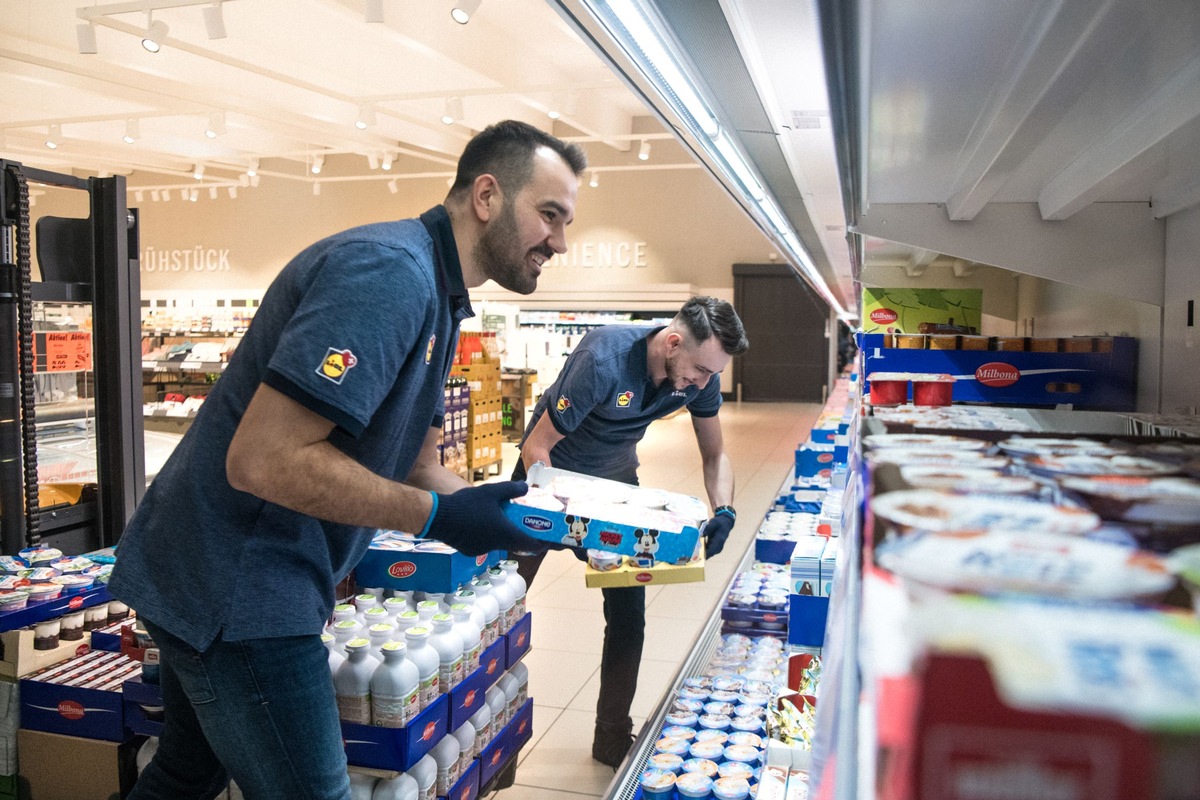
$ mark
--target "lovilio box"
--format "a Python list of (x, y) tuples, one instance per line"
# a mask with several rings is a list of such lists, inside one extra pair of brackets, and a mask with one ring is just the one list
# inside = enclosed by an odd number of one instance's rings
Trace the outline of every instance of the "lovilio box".
[(360, 587), (385, 588), (406, 591), (412, 590), (439, 593), (450, 593), (500, 560), (500, 552), (496, 551), (480, 556), (466, 556), (438, 542), (417, 540), (400, 533), (381, 531), (371, 546), (355, 568), (355, 582)]

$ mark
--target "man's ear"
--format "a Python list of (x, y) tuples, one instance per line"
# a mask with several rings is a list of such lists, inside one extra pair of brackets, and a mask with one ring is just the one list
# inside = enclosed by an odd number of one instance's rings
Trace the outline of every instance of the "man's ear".
[(494, 213), (498, 212), (503, 203), (503, 197), (498, 183), (495, 177), (489, 173), (484, 173), (476, 178), (472, 186), (472, 207), (478, 219), (484, 223), (488, 222)]

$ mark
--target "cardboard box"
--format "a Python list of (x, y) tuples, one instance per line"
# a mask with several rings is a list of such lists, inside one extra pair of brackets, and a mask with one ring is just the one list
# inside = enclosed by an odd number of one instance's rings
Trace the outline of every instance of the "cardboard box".
[(961, 333), (976, 334), (980, 332), (982, 316), (982, 289), (868, 288), (864, 288), (862, 298), (862, 330), (867, 333), (893, 332), (915, 334)]
[(37, 623), (61, 616), (72, 611), (109, 602), (112, 598), (108, 592), (107, 585), (103, 584), (75, 594), (63, 594), (56, 599), (41, 603), (31, 604), (22, 609), (0, 614), (0, 631), (28, 627)]
[(506, 643), (505, 656), (505, 670), (510, 669), (530, 649), (531, 623), (531, 613), (527, 612), (503, 637)]
[(806, 647), (823, 647), (825, 637), (830, 601), (829, 597), (791, 594), (789, 598), (787, 637), (788, 644)]
[(121, 682), (140, 674), (141, 665), (118, 653), (92, 651), (81, 657), (47, 669), (20, 681), (21, 723), (24, 728), (66, 735), (120, 742), (130, 738), (124, 723), (124, 709)]
[(156, 684), (143, 683), (140, 676), (124, 683), (122, 687), (126, 725), (133, 733), (156, 736), (161, 734), (163, 724), (162, 717), (163, 702), (160, 687)]
[(449, 715), (448, 695), (440, 695), (433, 703), (419, 714), (406, 728), (387, 728), (342, 722), (342, 736), (346, 751), (348, 763), (358, 766), (406, 771), (436, 745), (448, 731)]
[(481, 766), (477, 758), (471, 764), (451, 789), (446, 796), (447, 800), (474, 800), (478, 797), (481, 784), (480, 780)]
[(84, 655), (91, 650), (91, 632), (84, 631), (82, 639), (73, 641), (60, 641), (59, 645), (51, 650), (39, 650), (34, 647), (35, 632), (31, 629), (21, 629), (3, 632), (0, 637), (3, 648), (3, 659), (0, 663), (0, 676), (11, 677), (22, 677), (71, 658)]
[(112, 800), (123, 797), (131, 790), (137, 778), (136, 754), (144, 739), (137, 737), (120, 743), (21, 729), (16, 733), (20, 755), (20, 775), (23, 786), (32, 800), (55, 800), (59, 798), (99, 799)]
[[(582, 548), (604, 550), (630, 556), (650, 554), (658, 561), (669, 563), (685, 563), (692, 558), (699, 540), (699, 528), (689, 520), (655, 509), (644, 509), (645, 523), (635, 524), (574, 515), (570, 505), (563, 511), (545, 509), (508, 500), (505, 505), (505, 514), (529, 536), (558, 544), (563, 543)], [(566, 479), (616, 487), (627, 492), (630, 486), (563, 470), (534, 465), (527, 478), (531, 487), (547, 487), (555, 480)], [(613, 504), (608, 507), (626, 512), (630, 521), (635, 520), (640, 512), (632, 507)], [(677, 525), (679, 530), (659, 529), (659, 520)], [(599, 505), (580, 503), (579, 508)]]
[(387, 588), (404, 591), (412, 590), (439, 593), (452, 593), (463, 583), (480, 574), (501, 560), (501, 553), (497, 550), (481, 556), (467, 556), (457, 552), (424, 552), (413, 549), (390, 549), (390, 545), (400, 546), (409, 543), (391, 532), (382, 531), (355, 568), (355, 582), (360, 587)]
[(588, 565), (585, 569), (585, 585), (590, 588), (606, 588), (644, 585), (703, 582), (705, 573), (705, 562), (703, 558), (684, 565), (657, 563), (651, 568), (632, 566), (627, 562), (622, 566), (614, 570), (599, 571)]
[(1080, 409), (1119, 411), (1134, 410), (1136, 402), (1137, 374), (1137, 340), (1130, 337), (1113, 337), (1111, 351), (1083, 353), (907, 350), (885, 347), (883, 334), (859, 334), (858, 339), (864, 362), (864, 373), (868, 379), (863, 391), (869, 391), (869, 376), (874, 372), (915, 372), (953, 375), (956, 379), (952, 392), (952, 401), (1034, 405), (1071, 404)]

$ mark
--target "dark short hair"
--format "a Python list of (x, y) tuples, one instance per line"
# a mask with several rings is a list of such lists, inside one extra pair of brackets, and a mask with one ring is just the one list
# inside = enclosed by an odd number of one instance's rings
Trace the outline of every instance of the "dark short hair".
[(530, 180), (533, 170), (533, 155), (539, 147), (547, 147), (559, 155), (571, 168), (578, 177), (588, 168), (586, 154), (577, 144), (567, 143), (529, 124), (515, 120), (506, 120), (489, 126), (470, 139), (459, 160), (455, 181), (449, 192), (450, 196), (466, 194), (480, 175), (489, 174), (495, 176), (502, 190), (511, 193), (518, 192)]
[(699, 296), (688, 300), (676, 315), (675, 322), (685, 328), (697, 343), (702, 343), (714, 335), (718, 338), (725, 353), (732, 356), (739, 355), (747, 351), (749, 344), (741, 321), (731, 304), (726, 301), (710, 296)]

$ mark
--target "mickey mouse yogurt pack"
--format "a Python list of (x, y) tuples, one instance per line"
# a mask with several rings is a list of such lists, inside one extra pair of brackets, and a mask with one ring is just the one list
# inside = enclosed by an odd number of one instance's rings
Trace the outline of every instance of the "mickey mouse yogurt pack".
[(643, 488), (536, 464), (528, 472), (529, 493), (506, 504), (506, 515), (526, 533), (534, 538), (581, 548), (608, 551), (644, 560), (648, 566), (655, 562), (686, 563), (696, 551), (702, 524), (707, 517), (707, 507), (698, 498), (656, 489)]

